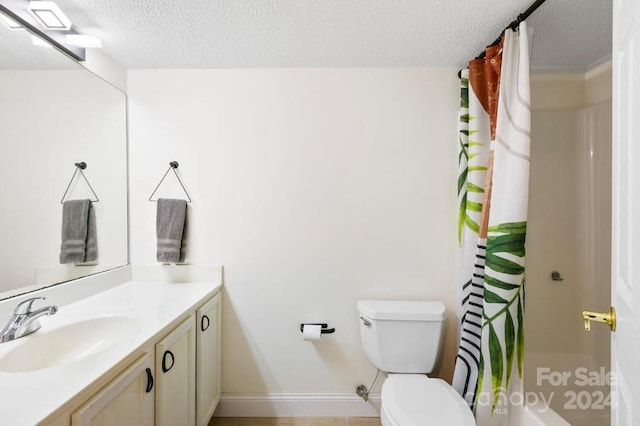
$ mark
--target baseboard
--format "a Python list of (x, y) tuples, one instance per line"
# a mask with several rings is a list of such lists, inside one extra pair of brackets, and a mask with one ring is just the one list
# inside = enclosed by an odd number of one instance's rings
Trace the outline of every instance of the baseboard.
[(380, 395), (374, 395), (366, 402), (354, 394), (277, 394), (255, 395), (223, 395), (214, 415), (216, 417), (379, 417), (380, 409)]

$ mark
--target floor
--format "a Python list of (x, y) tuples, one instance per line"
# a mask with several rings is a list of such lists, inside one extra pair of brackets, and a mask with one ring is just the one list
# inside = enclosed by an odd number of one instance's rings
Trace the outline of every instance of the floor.
[(208, 426), (381, 426), (380, 418), (358, 417), (339, 418), (317, 417), (262, 418), (219, 418), (213, 417)]

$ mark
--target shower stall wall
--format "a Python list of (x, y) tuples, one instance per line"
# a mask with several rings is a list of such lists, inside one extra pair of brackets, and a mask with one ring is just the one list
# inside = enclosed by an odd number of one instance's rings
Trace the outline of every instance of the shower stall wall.
[[(570, 423), (589, 426), (609, 424), (610, 330), (601, 324), (594, 324), (587, 333), (581, 314), (582, 310), (608, 311), (610, 304), (611, 174), (611, 99), (584, 107), (545, 108), (532, 110), (531, 166), (528, 233), (527, 238), (527, 271), (525, 324), (526, 330), (524, 379), (525, 395), (528, 403), (543, 402)], [(589, 77), (583, 85), (583, 99), (589, 99)], [(603, 84), (600, 80), (597, 87), (602, 88)]]

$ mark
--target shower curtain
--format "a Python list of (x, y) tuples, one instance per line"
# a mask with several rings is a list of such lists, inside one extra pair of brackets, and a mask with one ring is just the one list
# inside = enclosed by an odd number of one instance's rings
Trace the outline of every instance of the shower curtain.
[(472, 60), (461, 74), (461, 94), (459, 124), (458, 235), (461, 251), (460, 282), (462, 286), (461, 326), (460, 341), (452, 384), (474, 411), (478, 425), (521, 425), (524, 399), (522, 380), (524, 328), (525, 243), (528, 197), (530, 127), (528, 38), (526, 23), (521, 22), (517, 32), (507, 29), (500, 44), (487, 48), (485, 58)]

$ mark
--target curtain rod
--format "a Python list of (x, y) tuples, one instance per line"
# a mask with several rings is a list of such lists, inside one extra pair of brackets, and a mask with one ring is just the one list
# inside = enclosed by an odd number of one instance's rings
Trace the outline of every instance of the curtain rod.
[[(521, 22), (525, 20), (539, 8), (546, 0), (536, 0), (531, 6), (522, 13), (518, 15), (516, 19), (509, 24), (501, 33), (499, 37), (492, 43), (488, 46), (494, 46), (500, 43), (502, 37), (507, 29), (516, 30)], [(486, 51), (482, 51), (476, 58), (477, 59), (484, 58), (486, 54)]]

